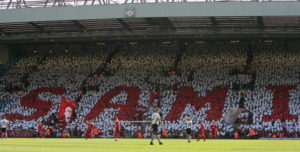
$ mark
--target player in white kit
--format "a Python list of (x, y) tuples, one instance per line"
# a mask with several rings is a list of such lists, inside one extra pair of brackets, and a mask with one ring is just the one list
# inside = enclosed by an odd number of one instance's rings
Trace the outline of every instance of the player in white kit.
[(159, 125), (163, 125), (163, 122), (161, 121), (160, 114), (159, 115), (160, 110), (159, 109), (155, 109), (154, 113), (153, 113), (151, 118), (152, 120), (151, 124), (152, 128), (152, 132), (150, 145), (153, 145), (153, 139), (156, 138), (157, 138), (157, 141), (158, 139), (160, 145), (164, 144), (160, 141), (159, 129), (158, 131)]
[(7, 133), (7, 129), (9, 126), (9, 122), (4, 116), (3, 119), (0, 120), (0, 125), (2, 133), (1, 137), (3, 138), (7, 138), (8, 137)]
[(185, 122), (186, 128), (186, 134), (188, 142), (189, 143), (191, 143), (192, 135), (191, 137), (192, 129), (192, 119), (189, 117), (187, 117)]

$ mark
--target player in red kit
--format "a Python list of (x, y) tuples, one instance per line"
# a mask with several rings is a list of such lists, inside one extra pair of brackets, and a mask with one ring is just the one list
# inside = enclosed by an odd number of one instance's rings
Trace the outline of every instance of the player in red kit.
[(86, 134), (86, 139), (91, 138), (93, 129), (95, 127), (93, 123), (87, 123), (87, 128), (88, 126)]
[(38, 124), (38, 134), (40, 138), (43, 138), (44, 136), (44, 130), (43, 125), (41, 121), (39, 121)]
[(217, 135), (217, 126), (214, 121), (213, 121), (210, 127), (211, 131), (212, 138), (216, 139)]
[(204, 142), (206, 139), (206, 131), (204, 123), (201, 121), (200, 122), (200, 128), (198, 137), (197, 141), (200, 141), (200, 138), (203, 138)]
[(120, 122), (117, 116), (116, 115), (115, 122), (115, 130), (114, 131), (115, 141), (118, 141), (118, 138), (120, 138), (120, 128), (121, 130)]

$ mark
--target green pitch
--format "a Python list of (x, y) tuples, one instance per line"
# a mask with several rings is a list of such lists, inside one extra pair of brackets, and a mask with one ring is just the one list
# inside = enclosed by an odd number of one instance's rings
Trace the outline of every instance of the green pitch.
[(182, 139), (162, 139), (165, 145), (158, 145), (157, 141), (154, 142), (154, 145), (149, 145), (150, 139), (121, 139), (116, 142), (112, 139), (91, 139), (87, 140), (83, 139), (0, 139), (0, 152), (300, 152), (300, 140), (208, 140), (205, 142), (202, 141), (198, 142), (194, 140), (190, 143), (187, 143), (187, 141)]

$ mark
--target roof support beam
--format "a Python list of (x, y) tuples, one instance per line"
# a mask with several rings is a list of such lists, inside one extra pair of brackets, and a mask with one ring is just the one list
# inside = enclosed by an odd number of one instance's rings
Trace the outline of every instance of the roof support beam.
[(257, 21), (258, 27), (261, 31), (262, 29), (263, 31), (264, 27), (263, 17), (259, 16), (258, 18), (257, 16)]
[(7, 32), (6, 32), (1, 29), (0, 30), (1, 35), (7, 35)]
[(210, 17), (210, 22), (211, 20), (213, 30), (216, 30), (217, 32), (218, 28), (218, 23), (215, 17)]
[(171, 31), (175, 31), (176, 29), (171, 22), (168, 17), (164, 17), (166, 18), (162, 18), (162, 19), (164, 22), (162, 26), (161, 25), (161, 29), (170, 29)]
[(47, 5), (49, 1), (50, 0), (46, 0), (44, 6), (44, 8), (48, 6)]
[(160, 30), (164, 30), (169, 29), (172, 31), (175, 31), (176, 29), (173, 25), (169, 19), (170, 18), (164, 17), (166, 18), (155, 18), (157, 19), (149, 18), (145, 18), (146, 21), (149, 25), (154, 26), (160, 26)]
[[(54, 0), (54, 2), (52, 6), (52, 7), (56, 6), (63, 6), (64, 0)], [(56, 4), (57, 2), (57, 5)]]
[(8, 4), (7, 5), (6, 9), (9, 9), (12, 2), (12, 0), (10, 0)]
[(84, 0), (84, 5), (83, 3), (84, 7), (86, 5), (88, 0)]
[(154, 22), (153, 18), (145, 18), (146, 23), (152, 26), (154, 26)]
[(87, 32), (87, 30), (84, 25), (83, 25), (79, 22), (76, 20), (71, 21), (77, 26), (81, 33), (82, 32)]
[[(33, 22), (29, 22), (30, 26), (31, 25), (40, 31), (40, 32), (47, 33), (47, 31), (45, 29)], [(48, 33), (49, 33), (49, 32), (48, 31)]]
[(122, 25), (125, 30), (132, 31), (129, 25), (125, 22), (124, 21), (123, 19), (117, 19), (118, 22)]
[(25, 8), (27, 8), (27, 5), (25, 0), (22, 0), (24, 4)]

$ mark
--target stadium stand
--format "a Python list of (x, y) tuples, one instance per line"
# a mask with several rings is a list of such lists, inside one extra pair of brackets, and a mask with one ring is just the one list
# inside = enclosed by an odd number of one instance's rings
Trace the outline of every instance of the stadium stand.
[[(144, 137), (150, 137), (150, 126), (141, 127), (143, 124), (135, 124), (127, 121), (134, 121), (149, 120), (154, 107), (159, 107), (162, 112), (168, 137), (182, 137), (184, 128), (184, 118), (190, 115), (194, 123), (193, 132), (199, 131), (199, 120), (203, 121), (208, 129), (213, 120), (217, 123), (220, 137), (228, 138), (233, 136), (234, 131), (238, 129), (241, 136), (248, 137), (250, 127), (256, 130), (256, 137), (270, 137), (275, 133), (284, 132), (286, 137), (298, 137), (300, 132), (300, 123), (298, 118), (300, 114), (299, 87), (299, 78), (300, 54), (299, 50), (285, 47), (283, 42), (277, 41), (272, 43), (256, 42), (247, 42), (233, 43), (221, 42), (189, 43), (178, 46), (176, 43), (166, 44), (153, 43), (130, 45), (121, 45), (117, 47), (107, 47), (100, 49), (96, 47), (90, 47), (84, 52), (67, 52), (60, 53), (32, 54), (22, 58), (12, 66), (0, 79), (2, 83), (0, 94), (2, 101), (10, 101), (4, 108), (0, 108), (0, 113), (7, 116), (12, 122), (10, 130), (36, 130), (38, 121), (43, 121), (46, 129), (54, 127), (55, 136), (60, 136), (62, 132), (69, 131), (74, 136), (82, 136), (86, 128), (85, 122), (92, 121), (104, 136), (112, 134), (114, 124), (113, 119), (117, 115), (123, 120), (122, 125), (127, 133), (127, 137), (136, 136), (136, 132), (142, 132)], [(239, 117), (240, 120), (253, 114), (252, 123), (242, 123), (238, 126), (227, 124), (222, 120), (224, 115), (232, 106), (240, 104), (242, 89), (236, 86), (245, 86), (248, 94), (245, 98), (244, 110)], [(78, 103), (73, 121), (64, 127), (59, 126), (58, 114), (62, 95)], [(247, 86), (252, 80), (254, 84), (252, 89)]]

